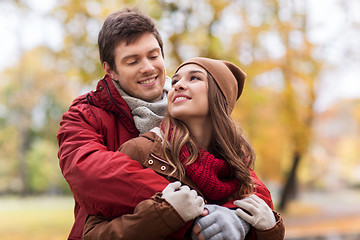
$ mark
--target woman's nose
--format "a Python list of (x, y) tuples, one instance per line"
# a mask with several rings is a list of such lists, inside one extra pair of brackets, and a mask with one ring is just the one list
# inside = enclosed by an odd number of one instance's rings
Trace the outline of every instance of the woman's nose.
[(187, 86), (183, 79), (180, 79), (179, 82), (178, 80), (174, 86), (175, 90), (177, 91), (181, 90), (185, 90), (187, 87)]

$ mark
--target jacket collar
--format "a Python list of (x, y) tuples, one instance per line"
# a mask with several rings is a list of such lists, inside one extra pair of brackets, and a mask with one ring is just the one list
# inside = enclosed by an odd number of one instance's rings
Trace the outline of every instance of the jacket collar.
[(118, 117), (122, 119), (126, 124), (128, 128), (133, 128), (137, 131), (136, 127), (135, 127), (133, 118), (129, 107), (125, 100), (122, 97), (119, 92), (116, 88), (110, 76), (106, 74), (98, 83), (95, 91), (92, 91), (88, 94), (87, 99), (90, 104), (103, 109), (107, 111), (112, 112)]

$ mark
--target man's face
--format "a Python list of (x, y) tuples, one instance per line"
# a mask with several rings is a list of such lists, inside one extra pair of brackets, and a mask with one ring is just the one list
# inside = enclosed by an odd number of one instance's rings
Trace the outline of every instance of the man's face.
[[(165, 81), (165, 69), (164, 62), (159, 44), (153, 34), (149, 33), (144, 33), (136, 42), (126, 45), (126, 42), (120, 42), (115, 49), (115, 62), (117, 73), (111, 70), (107, 71), (114, 80), (119, 82), (122, 89), (131, 96), (150, 102), (155, 102), (161, 99), (163, 89)], [(106, 67), (104, 65), (105, 70), (106, 72)]]

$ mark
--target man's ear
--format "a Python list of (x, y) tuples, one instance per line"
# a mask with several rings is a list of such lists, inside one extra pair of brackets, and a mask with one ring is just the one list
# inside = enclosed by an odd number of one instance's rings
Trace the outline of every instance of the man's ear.
[(115, 74), (115, 72), (111, 69), (109, 64), (105, 61), (103, 63), (103, 68), (106, 74), (110, 76), (112, 79), (117, 80), (116, 78), (117, 74)]

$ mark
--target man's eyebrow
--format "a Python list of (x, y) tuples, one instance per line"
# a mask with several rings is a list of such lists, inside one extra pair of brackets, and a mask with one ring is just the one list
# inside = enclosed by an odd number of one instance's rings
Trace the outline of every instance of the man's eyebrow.
[(135, 54), (133, 55), (129, 55), (122, 58), (122, 60), (126, 60), (131, 58), (135, 58), (139, 55)]
[(157, 51), (161, 51), (160, 47), (155, 47), (155, 48), (149, 51), (149, 53), (151, 53)]
[[(122, 60), (126, 60), (131, 58), (135, 58), (139, 56), (138, 54), (132, 54), (134, 55), (129, 55), (122, 58)], [(160, 49), (161, 48), (157, 47), (153, 49), (148, 52), (148, 53), (152, 53), (156, 51), (160, 51)]]

